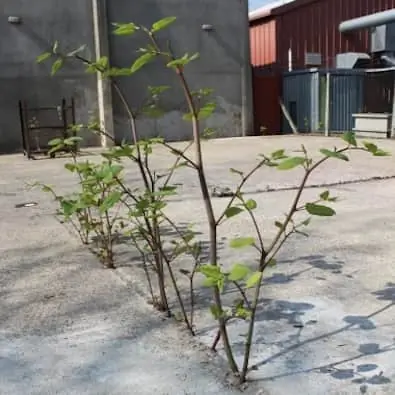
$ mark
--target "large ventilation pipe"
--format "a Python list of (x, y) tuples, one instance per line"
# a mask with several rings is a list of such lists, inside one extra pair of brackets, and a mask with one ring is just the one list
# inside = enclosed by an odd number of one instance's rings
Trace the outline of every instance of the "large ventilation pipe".
[(379, 26), (387, 24), (395, 21), (395, 9), (385, 11), (353, 19), (341, 22), (339, 26), (339, 30), (341, 33), (345, 33), (353, 31), (360, 29), (370, 28)]

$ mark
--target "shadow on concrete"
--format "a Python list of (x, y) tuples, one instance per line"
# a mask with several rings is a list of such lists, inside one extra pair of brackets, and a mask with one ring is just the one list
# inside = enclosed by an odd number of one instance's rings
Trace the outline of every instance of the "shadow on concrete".
[(341, 273), (342, 269), (346, 262), (334, 258), (333, 262), (328, 262), (327, 258), (323, 255), (316, 255), (311, 255), (299, 257), (298, 258), (281, 261), (281, 263), (292, 263), (296, 262), (301, 261), (309, 265), (313, 268), (319, 269), (325, 271), (329, 271), (335, 274)]
[[(117, 240), (115, 248), (116, 262), (116, 267), (128, 267), (133, 266), (141, 268), (143, 267), (141, 255), (134, 245), (130, 237), (124, 236), (120, 236)], [(168, 256), (171, 256), (175, 246), (169, 246), (169, 240), (178, 242), (182, 240), (180, 234), (186, 234), (190, 229), (190, 224), (186, 223), (177, 223), (178, 231), (169, 226), (161, 226), (161, 236), (164, 243), (164, 249)], [(201, 262), (207, 262), (209, 259), (210, 245), (209, 241), (202, 239), (203, 232), (194, 231), (195, 239), (190, 241), (191, 246), (194, 242), (200, 245), (200, 254), (199, 258)], [(221, 241), (218, 241), (218, 251), (221, 251), (225, 247), (225, 243)], [(183, 268), (181, 262), (174, 262), (173, 264), (176, 270)], [(191, 254), (185, 253), (185, 256), (192, 258)], [(143, 241), (141, 245), (145, 244)]]
[(287, 275), (283, 273), (273, 273), (270, 277), (263, 280), (264, 284), (275, 284), (273, 285), (280, 284), (287, 284), (293, 281), (298, 277), (304, 273), (309, 271), (313, 268), (308, 268), (293, 273), (288, 275)]
[[(369, 355), (376, 355), (388, 352), (395, 351), (395, 343), (383, 346), (377, 343), (360, 344), (355, 355), (349, 358), (320, 366), (272, 376), (261, 379), (258, 381), (266, 381), (315, 371), (322, 373), (330, 374), (333, 378), (341, 380), (351, 379), (353, 383), (377, 385), (382, 384), (387, 384), (391, 382), (390, 378), (384, 376), (382, 372), (378, 374), (374, 374), (370, 377), (361, 374), (379, 369), (375, 363), (366, 363), (358, 365), (353, 369), (343, 369), (337, 368), (337, 366), (363, 358)], [(395, 283), (388, 283), (384, 289), (376, 291), (372, 293), (380, 300), (384, 300), (389, 302), (383, 307), (366, 316), (347, 316), (342, 319), (347, 324), (334, 331), (330, 332), (302, 341), (298, 340), (298, 342), (265, 359), (251, 367), (251, 370), (256, 370), (261, 366), (265, 365), (298, 349), (309, 344), (330, 338), (336, 335), (356, 328), (369, 331), (377, 328), (373, 322), (372, 318), (389, 310), (395, 305)], [(302, 304), (292, 312), (287, 311), (286, 317), (290, 313), (291, 323), (294, 318), (299, 317), (305, 310), (311, 308)], [(263, 320), (267, 319), (267, 315), (263, 314), (258, 320)]]
[(373, 291), (373, 295), (377, 296), (377, 299), (380, 300), (386, 301), (390, 301), (393, 303), (395, 303), (395, 283), (390, 282), (388, 283), (387, 283), (385, 288), (381, 290), (374, 292)]
[[(301, 327), (301, 318), (307, 310), (312, 310), (315, 306), (309, 303), (300, 303), (289, 301), (285, 301), (262, 298), (259, 303), (260, 308), (257, 313), (257, 321), (273, 321), (286, 320), (288, 324), (294, 325), (297, 329)], [(315, 269), (334, 272), (335, 274), (339, 273), (337, 268), (341, 267), (344, 263), (338, 260), (330, 262), (322, 255), (309, 255), (287, 260), (282, 260), (278, 262), (279, 269), (282, 264), (301, 262), (310, 266), (309, 267), (296, 271), (290, 274), (286, 274), (279, 272), (274, 273), (263, 280), (263, 285), (285, 285), (290, 283), (295, 280), (300, 276)], [(212, 303), (212, 289), (202, 286), (195, 286), (195, 293), (196, 303), (198, 304), (197, 309), (202, 310), (207, 309)], [(223, 292), (224, 297), (240, 299), (240, 294), (238, 289), (232, 284), (227, 284)], [(217, 327), (211, 326), (204, 329), (205, 334), (209, 332)], [(295, 340), (295, 336), (300, 336), (300, 332), (298, 335), (292, 335), (290, 340)], [(232, 301), (224, 300), (227, 307)], [(359, 324), (367, 326), (367, 321)], [(186, 298), (189, 302), (189, 295), (185, 295)], [(309, 326), (313, 322), (307, 322)], [(256, 339), (259, 341), (264, 339)]]
[(381, 385), (390, 383), (391, 379), (383, 375), (382, 370), (378, 373), (374, 373), (370, 376), (365, 374), (376, 371), (381, 367), (374, 363), (365, 363), (357, 365), (353, 368), (345, 369), (335, 367), (350, 362), (354, 362), (369, 355), (376, 355), (388, 352), (395, 351), (395, 343), (385, 346), (381, 346), (377, 343), (368, 343), (359, 345), (356, 355), (347, 359), (346, 359), (317, 368), (311, 369), (308, 371), (316, 371), (324, 374), (328, 374), (333, 378), (340, 380), (352, 380), (352, 383), (359, 384)]
[[(107, 313), (113, 312), (123, 308), (124, 302), (130, 294), (129, 290), (115, 281), (112, 288), (112, 272), (101, 268), (95, 257), (90, 255), (84, 246), (71, 248), (63, 243), (59, 243), (39, 248), (31, 248), (11, 249), (7, 251), (8, 266), (3, 264), (0, 268), (0, 285), (1, 289), (0, 310), (0, 329), (39, 335), (66, 332), (76, 323), (88, 316), (96, 316), (105, 321)], [(97, 279), (110, 278), (108, 282), (97, 283)], [(153, 311), (152, 326), (157, 320), (157, 316)], [(120, 298), (114, 298), (114, 293), (118, 294)]]

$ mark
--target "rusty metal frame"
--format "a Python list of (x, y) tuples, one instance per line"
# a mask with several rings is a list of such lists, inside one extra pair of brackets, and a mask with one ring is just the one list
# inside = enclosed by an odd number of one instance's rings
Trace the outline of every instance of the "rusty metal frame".
[[(22, 138), (23, 152), (28, 159), (36, 159), (36, 155), (50, 156), (51, 158), (55, 158), (55, 153), (49, 154), (50, 148), (49, 146), (37, 149), (32, 149), (31, 139), (33, 131), (48, 130), (53, 130), (54, 133), (51, 139), (60, 138), (66, 139), (66, 138), (77, 135), (75, 131), (70, 129), (70, 125), (75, 125), (76, 121), (75, 112), (75, 103), (73, 97), (68, 104), (65, 98), (63, 98), (60, 106), (42, 107), (29, 107), (26, 101), (19, 101), (19, 114)], [(60, 114), (60, 123), (57, 125), (43, 125), (33, 126), (29, 124), (29, 114), (33, 112), (36, 113), (54, 111)], [(74, 146), (72, 150), (78, 150), (78, 147)]]

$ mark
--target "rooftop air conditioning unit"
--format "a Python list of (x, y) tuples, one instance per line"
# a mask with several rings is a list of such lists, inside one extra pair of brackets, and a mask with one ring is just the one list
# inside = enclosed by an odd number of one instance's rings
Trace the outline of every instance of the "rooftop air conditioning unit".
[(371, 39), (371, 53), (395, 52), (395, 23), (391, 23), (385, 25), (379, 26), (372, 28)]

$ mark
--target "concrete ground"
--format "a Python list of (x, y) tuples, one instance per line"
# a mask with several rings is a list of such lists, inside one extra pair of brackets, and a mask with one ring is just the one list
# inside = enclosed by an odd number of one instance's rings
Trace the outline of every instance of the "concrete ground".
[[(119, 249), (119, 261), (122, 267), (114, 273), (101, 269), (96, 259), (52, 217), (55, 206), (47, 195), (26, 189), (26, 183), (37, 180), (56, 185), (63, 191), (70, 191), (76, 182), (61, 169), (66, 159), (27, 161), (21, 156), (2, 156), (0, 160), (0, 293), (0, 394), (232, 394), (237, 392), (224, 386), (223, 361), (212, 356), (171, 322), (154, 313), (145, 300), (143, 277), (132, 265), (124, 250)], [(360, 153), (353, 153), (351, 163), (331, 160), (312, 177), (311, 185), (343, 183), (329, 189), (341, 199), (335, 207), (338, 214), (335, 218), (315, 219), (309, 227), (310, 238), (294, 237), (279, 255), (278, 265), (267, 272), (258, 319), (252, 362), (257, 368), (251, 372), (252, 383), (246, 392), (252, 394), (262, 391), (274, 395), (300, 393), (311, 394), (395, 394), (395, 310), (395, 270), (393, 264), (395, 249), (392, 240), (395, 233), (395, 211), (392, 204), (395, 187), (394, 157), (376, 158)], [(245, 169), (252, 167), (258, 154), (280, 148), (297, 149), (303, 141), (312, 153), (322, 147), (341, 146), (340, 140), (315, 137), (261, 137), (210, 141), (204, 144), (209, 185), (233, 186), (238, 180), (227, 171), (230, 167)], [(300, 178), (300, 171), (282, 172), (265, 168), (245, 188), (258, 203), (267, 240), (273, 235), (273, 220), (280, 218), (294, 195), (294, 191), (269, 192), (273, 189), (295, 186)], [(193, 222), (205, 242), (207, 231), (196, 177), (187, 169), (179, 172), (175, 181), (182, 183), (181, 195), (170, 204), (168, 213), (180, 223)], [(253, 264), (253, 251), (231, 252), (227, 245), (231, 237), (253, 233), (249, 221), (243, 217), (237, 217), (220, 229), (220, 259), (225, 266), (238, 260)], [(205, 345), (212, 341), (215, 325), (203, 307), (198, 312), (198, 338)], [(229, 330), (240, 362), (245, 329), (242, 324), (233, 324)], [(153, 165), (164, 170), (172, 161), (160, 149), (153, 158)], [(209, 302), (209, 291), (199, 287), (198, 297), (203, 306)], [(307, 189), (303, 199), (314, 199), (324, 187)], [(395, 141), (379, 141), (381, 147), (395, 153)], [(16, 204), (34, 200), (39, 206), (15, 209)], [(138, 183), (137, 174), (131, 167), (128, 171), (128, 181)], [(216, 212), (226, 205), (225, 199), (213, 199)], [(226, 292), (224, 302), (230, 304), (235, 294)]]

